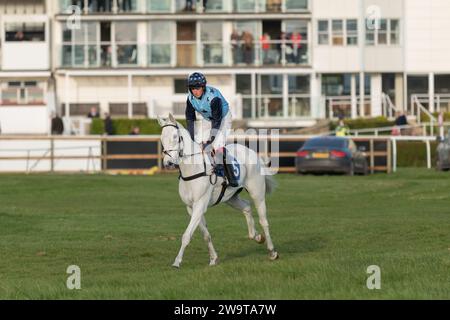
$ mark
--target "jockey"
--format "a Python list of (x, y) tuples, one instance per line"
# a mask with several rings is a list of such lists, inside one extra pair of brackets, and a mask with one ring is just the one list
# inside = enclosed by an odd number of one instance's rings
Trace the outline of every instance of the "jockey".
[[(229, 160), (223, 167), (223, 157), (224, 149), (228, 135), (232, 125), (232, 118), (228, 103), (219, 91), (215, 88), (207, 85), (206, 77), (202, 73), (195, 72), (189, 76), (188, 81), (189, 92), (186, 104), (186, 112), (187, 128), (193, 140), (202, 143), (203, 150), (214, 156), (215, 168), (216, 172), (225, 169), (229, 181), (229, 185), (237, 188), (238, 184), (234, 171), (233, 164)], [(201, 127), (195, 128), (196, 112), (202, 116), (201, 121), (197, 122)]]

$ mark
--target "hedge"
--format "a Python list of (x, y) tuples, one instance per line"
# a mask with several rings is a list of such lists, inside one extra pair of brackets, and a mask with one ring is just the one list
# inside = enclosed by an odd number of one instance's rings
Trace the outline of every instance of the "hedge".
[[(421, 121), (424, 122), (429, 122), (430, 120), (429, 116), (426, 113), (422, 112), (421, 115)], [(448, 112), (443, 114), (444, 116), (444, 122), (446, 122), (450, 121), (450, 113)], [(437, 112), (433, 112), (435, 113), (432, 113), (435, 118), (438, 119), (439, 113)]]
[[(370, 128), (389, 127), (394, 125), (396, 123), (393, 121), (389, 121), (387, 118), (383, 117), (374, 117), (376, 118), (364, 119), (344, 119), (344, 124), (346, 125), (351, 129), (366, 129)], [(330, 123), (330, 131), (334, 131), (338, 125), (337, 121)]]
[[(134, 127), (139, 127), (140, 131), (140, 134), (148, 135), (159, 134), (161, 133), (161, 128), (156, 119), (112, 119), (114, 131), (116, 135), (128, 135)], [(104, 119), (93, 119), (90, 132), (96, 135), (101, 135), (105, 133), (104, 128)], [(184, 126), (186, 126), (186, 120), (177, 120)]]
[[(414, 141), (397, 141), (397, 167), (426, 167), (427, 163), (426, 145), (424, 142)], [(434, 168), (436, 161), (436, 154), (437, 142), (430, 142), (431, 152), (431, 157), (432, 165)]]

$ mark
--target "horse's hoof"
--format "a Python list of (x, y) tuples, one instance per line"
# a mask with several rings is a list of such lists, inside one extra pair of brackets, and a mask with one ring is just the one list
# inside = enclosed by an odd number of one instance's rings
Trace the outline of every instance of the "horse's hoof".
[(177, 269), (180, 268), (180, 263), (174, 262), (172, 265), (172, 267), (177, 268)]
[(257, 243), (259, 244), (263, 244), (265, 242), (265, 238), (264, 235), (260, 234), (259, 234), (254, 238)]
[(209, 266), (216, 266), (218, 263), (218, 258), (217, 257), (214, 259), (210, 260)]
[(278, 253), (275, 251), (271, 251), (269, 254), (269, 259), (272, 261), (277, 260), (279, 257)]

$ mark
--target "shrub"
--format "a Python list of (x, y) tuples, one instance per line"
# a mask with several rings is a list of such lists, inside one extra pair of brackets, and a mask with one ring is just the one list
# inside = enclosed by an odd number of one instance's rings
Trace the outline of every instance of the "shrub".
[[(134, 127), (140, 127), (140, 133), (146, 135), (161, 134), (161, 128), (156, 119), (112, 119), (114, 130), (116, 135), (128, 135)], [(104, 133), (104, 119), (93, 119), (91, 127), (91, 134), (100, 135)], [(186, 120), (177, 120), (184, 126), (186, 127)]]

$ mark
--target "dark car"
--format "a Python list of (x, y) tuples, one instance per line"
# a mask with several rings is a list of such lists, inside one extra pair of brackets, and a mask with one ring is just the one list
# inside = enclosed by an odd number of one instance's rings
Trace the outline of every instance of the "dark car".
[(436, 169), (440, 171), (446, 171), (450, 170), (450, 131), (449, 134), (447, 138), (443, 139), (442, 140), (439, 136), (437, 140), (438, 144), (436, 151), (437, 156), (436, 165)]
[(344, 137), (326, 136), (328, 137), (317, 137), (306, 141), (302, 148), (297, 151), (296, 162), (296, 169), (298, 173), (343, 173), (348, 175), (352, 175), (356, 173), (365, 175), (369, 173), (366, 155), (356, 147), (355, 143), (351, 139)]

